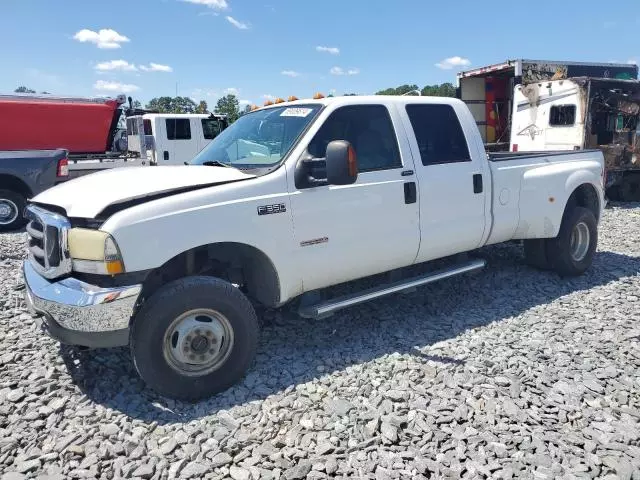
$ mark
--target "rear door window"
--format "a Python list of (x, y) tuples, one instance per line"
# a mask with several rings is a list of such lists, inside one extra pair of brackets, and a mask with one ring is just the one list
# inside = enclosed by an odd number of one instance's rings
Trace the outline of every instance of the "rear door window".
[(426, 166), (449, 163), (466, 162), (471, 161), (467, 142), (455, 111), (451, 105), (435, 104), (408, 104), (406, 108), (419, 148), (422, 164)]
[(191, 138), (190, 120), (181, 118), (174, 118), (170, 119), (166, 119), (167, 137), (168, 140), (190, 140)]

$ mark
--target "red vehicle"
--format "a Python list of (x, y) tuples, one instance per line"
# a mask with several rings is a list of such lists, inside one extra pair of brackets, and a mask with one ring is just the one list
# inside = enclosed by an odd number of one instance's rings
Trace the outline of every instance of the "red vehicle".
[(97, 98), (63, 97), (45, 94), (41, 95), (25, 94), (0, 95), (0, 151), (6, 150), (49, 149), (63, 148), (69, 151), (70, 156), (105, 154), (120, 150), (114, 146), (118, 129), (118, 123), (122, 113), (120, 106), (126, 102), (124, 94), (114, 98)]

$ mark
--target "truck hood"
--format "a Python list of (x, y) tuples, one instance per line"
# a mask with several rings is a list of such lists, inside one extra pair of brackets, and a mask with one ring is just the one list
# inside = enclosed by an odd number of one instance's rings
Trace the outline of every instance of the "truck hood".
[(85, 218), (94, 218), (108, 208), (112, 213), (119, 209), (166, 196), (206, 187), (254, 178), (254, 176), (233, 168), (193, 165), (184, 166), (150, 166), (122, 167), (93, 173), (64, 182), (41, 193), (32, 199), (34, 203), (57, 206), (64, 209), (68, 217)]

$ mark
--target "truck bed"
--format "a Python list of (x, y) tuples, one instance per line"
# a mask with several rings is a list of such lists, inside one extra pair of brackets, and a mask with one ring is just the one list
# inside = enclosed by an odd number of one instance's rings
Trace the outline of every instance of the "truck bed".
[[(598, 171), (604, 164), (601, 150), (526, 152), (519, 152), (488, 154), (493, 196), (492, 203), (493, 227), (487, 244), (493, 244), (514, 239), (541, 238), (549, 238), (554, 236), (560, 226), (550, 219), (558, 217), (554, 214), (557, 204), (563, 204), (563, 195), (575, 188), (567, 184), (567, 173), (573, 172)], [(579, 176), (569, 181), (574, 182), (579, 180)], [(605, 199), (598, 199), (598, 203), (603, 203)]]

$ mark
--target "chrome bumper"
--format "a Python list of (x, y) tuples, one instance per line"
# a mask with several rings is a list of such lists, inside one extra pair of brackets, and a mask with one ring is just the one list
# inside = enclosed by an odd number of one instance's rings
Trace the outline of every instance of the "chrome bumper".
[[(142, 288), (141, 284), (114, 288), (103, 288), (91, 285), (73, 278), (67, 278), (57, 281), (49, 281), (37, 273), (28, 259), (23, 264), (23, 273), (26, 290), (26, 303), (33, 316), (43, 316), (47, 324), (45, 328), (56, 338), (66, 343), (90, 346), (112, 346), (123, 343), (129, 328), (129, 322)], [(102, 334), (103, 340), (98, 339)]]

